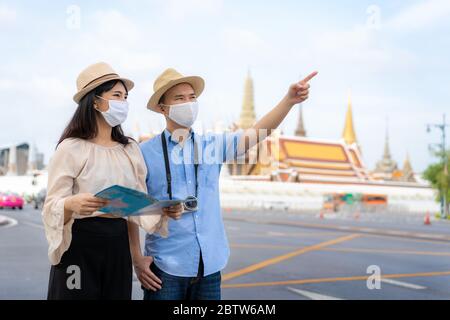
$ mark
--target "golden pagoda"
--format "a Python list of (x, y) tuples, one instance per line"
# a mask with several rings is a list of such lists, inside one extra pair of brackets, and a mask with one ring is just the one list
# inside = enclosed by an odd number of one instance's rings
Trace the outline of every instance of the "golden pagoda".
[(412, 182), (416, 182), (416, 180), (414, 176), (414, 172), (410, 161), (409, 153), (407, 153), (406, 158), (404, 162), (402, 171), (402, 175), (400, 179), (401, 181)]
[(376, 167), (373, 173), (373, 176), (378, 179), (385, 180), (398, 180), (401, 173), (398, 169), (397, 162), (392, 159), (390, 151), (389, 142), (389, 133), (387, 127), (386, 132), (384, 151), (383, 155), (381, 160), (377, 162)]
[[(254, 100), (254, 91), (253, 80), (249, 71), (246, 78), (244, 88), (244, 94), (241, 112), (238, 122), (231, 126), (233, 130), (242, 129), (249, 129), (255, 124), (256, 118)], [(260, 166), (258, 159), (261, 148), (264, 148), (259, 144), (247, 151), (245, 155), (233, 162), (228, 164), (228, 167), (231, 175), (252, 175), (261, 173)]]
[(347, 145), (351, 145), (358, 142), (357, 141), (353, 123), (352, 106), (351, 98), (351, 94), (349, 92), (348, 103), (348, 107), (346, 116), (345, 120), (345, 124), (343, 132), (342, 137)]
[(301, 105), (299, 108), (299, 116), (296, 130), (295, 131), (295, 135), (301, 137), (306, 137), (306, 132), (303, 119), (303, 108)]
[(254, 108), (254, 90), (253, 81), (251, 77), (250, 71), (249, 71), (245, 82), (244, 93), (242, 108), (238, 125), (238, 127), (242, 129), (246, 129), (250, 128), (254, 125), (256, 121), (256, 117)]

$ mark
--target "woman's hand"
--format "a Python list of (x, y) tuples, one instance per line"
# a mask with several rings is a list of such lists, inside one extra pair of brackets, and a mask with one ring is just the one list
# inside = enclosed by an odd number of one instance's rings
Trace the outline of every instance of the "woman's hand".
[(285, 99), (290, 106), (303, 102), (309, 97), (309, 91), (310, 85), (311, 84), (307, 83), (319, 73), (315, 71), (299, 82), (292, 85), (290, 87)]
[(108, 201), (104, 199), (98, 198), (88, 193), (78, 194), (67, 198), (64, 204), (64, 209), (74, 212), (78, 214), (87, 216), (90, 215), (101, 208), (107, 205)]
[(134, 258), (133, 261), (134, 269), (137, 277), (141, 283), (143, 287), (149, 290), (156, 291), (161, 289), (162, 281), (151, 271), (150, 267), (154, 260), (153, 257), (140, 255), (140, 256)]
[(184, 209), (182, 204), (178, 204), (178, 205), (170, 207), (167, 207), (162, 209), (164, 214), (165, 214), (169, 217), (175, 220), (179, 220), (181, 217), (183, 213)]

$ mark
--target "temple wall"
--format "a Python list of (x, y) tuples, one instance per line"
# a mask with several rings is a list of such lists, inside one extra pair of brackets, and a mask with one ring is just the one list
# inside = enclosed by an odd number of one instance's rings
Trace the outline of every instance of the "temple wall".
[(353, 193), (386, 194), (388, 197), (388, 211), (415, 214), (422, 214), (427, 211), (434, 212), (439, 211), (439, 203), (435, 202), (436, 194), (434, 190), (430, 188), (354, 185), (313, 184), (263, 181), (233, 180), (228, 178), (222, 178), (220, 182), (221, 192), (221, 202), (223, 207), (235, 209), (261, 209), (273, 207), (288, 207), (290, 211), (314, 211), (318, 212), (322, 207), (323, 201), (323, 196), (328, 193)]

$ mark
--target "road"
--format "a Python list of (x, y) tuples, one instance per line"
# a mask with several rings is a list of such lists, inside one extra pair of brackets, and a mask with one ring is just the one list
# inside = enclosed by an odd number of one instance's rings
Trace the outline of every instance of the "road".
[[(355, 299), (450, 299), (450, 223), (433, 221), (431, 226), (424, 226), (422, 220), (384, 215), (362, 215), (357, 219), (353, 217), (326, 216), (323, 220), (317, 215), (296, 214), (281, 212), (236, 212), (224, 210), (224, 218), (231, 249), (230, 261), (223, 273), (222, 299), (286, 299), (290, 300)], [(23, 211), (0, 211), (0, 215), (15, 219), (17, 224), (0, 228), (0, 299), (45, 299), (48, 282), (49, 264), (47, 258), (47, 246), (39, 212), (27, 206)], [(142, 294), (138, 282), (134, 280), (133, 299), (142, 299)], [(379, 271), (381, 277), (375, 277)]]

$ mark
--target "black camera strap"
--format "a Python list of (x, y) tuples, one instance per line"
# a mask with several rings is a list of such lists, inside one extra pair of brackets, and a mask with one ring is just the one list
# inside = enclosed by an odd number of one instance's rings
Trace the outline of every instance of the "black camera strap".
[[(168, 152), (167, 143), (165, 135), (165, 131), (161, 135), (161, 139), (164, 156), (166, 174), (167, 188), (167, 192), (169, 195), (169, 199), (172, 200), (172, 184), (170, 165)], [(194, 147), (194, 157), (195, 179), (195, 196), (197, 199), (198, 195), (198, 165), (199, 167), (198, 158), (198, 149), (196, 144), (195, 142), (194, 135), (192, 132), (192, 139)]]

